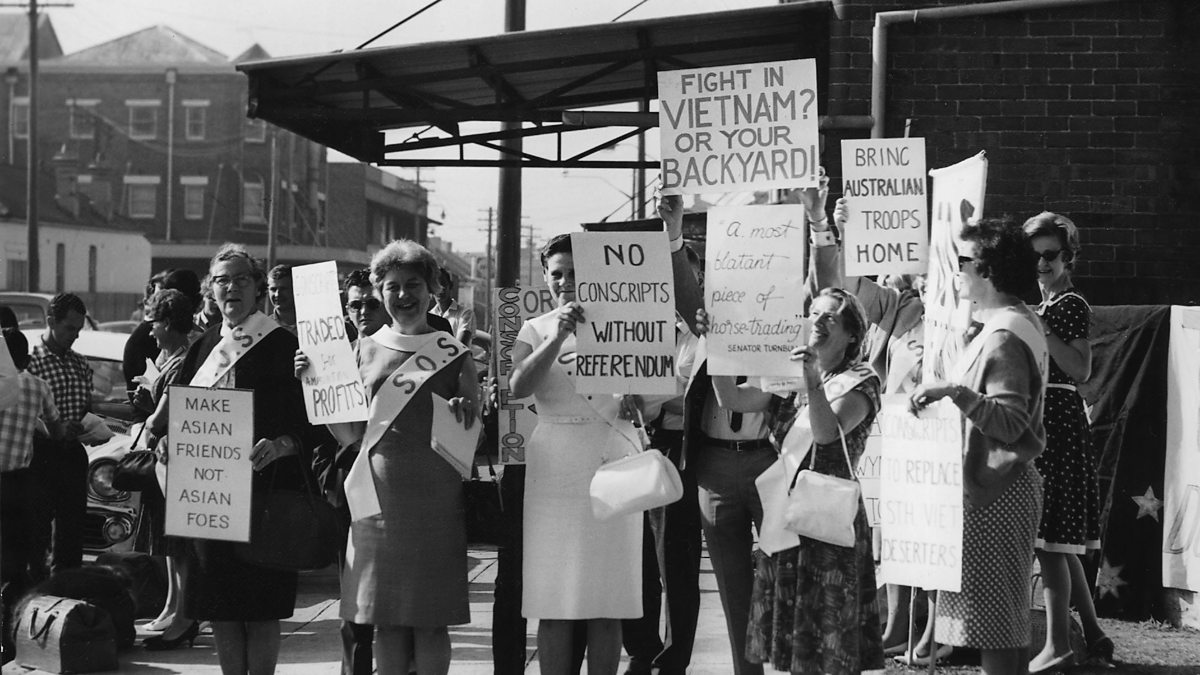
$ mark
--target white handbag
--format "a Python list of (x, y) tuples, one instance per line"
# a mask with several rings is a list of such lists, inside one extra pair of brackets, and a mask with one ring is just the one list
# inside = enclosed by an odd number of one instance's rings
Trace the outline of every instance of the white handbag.
[(655, 449), (636, 453), (602, 465), (593, 476), (589, 489), (593, 516), (598, 520), (602, 520), (643, 511), (667, 505), (682, 498), (683, 486), (677, 470), (667, 457)]
[[(838, 546), (853, 547), (855, 543), (854, 521), (861, 503), (861, 490), (857, 479), (845, 479), (813, 471), (817, 446), (814, 442), (810, 455), (809, 468), (798, 472), (789, 496), (784, 518), (784, 527), (795, 534)], [(844, 456), (851, 476), (855, 476), (854, 467), (850, 461), (843, 432), (839, 423), (838, 429)]]

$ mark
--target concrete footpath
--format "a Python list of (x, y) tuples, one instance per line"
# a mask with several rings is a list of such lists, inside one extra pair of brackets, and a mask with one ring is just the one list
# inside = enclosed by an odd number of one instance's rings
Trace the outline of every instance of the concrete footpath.
[[(295, 614), (282, 623), (283, 640), (277, 674), (282, 675), (335, 675), (340, 672), (340, 651), (338, 582), (336, 571), (331, 570), (301, 574)], [(495, 548), (471, 548), (469, 573), (471, 624), (451, 628), (453, 654), (450, 673), (466, 675), (492, 675), (491, 634), (493, 593), (497, 562)], [(723, 615), (708, 557), (705, 551), (701, 577), (702, 604), (695, 651), (690, 671), (691, 675), (727, 675), (733, 671)], [(174, 674), (219, 675), (220, 671), (211, 633), (202, 633), (192, 647), (166, 652), (149, 652), (141, 647), (140, 639), (150, 634), (139, 629), (139, 644), (120, 654), (120, 672), (138, 675), (165, 675)], [(527, 630), (529, 661), (526, 673), (538, 673), (536, 646), (536, 623), (531, 621)], [(4, 667), (2, 675), (39, 675), (41, 671), (22, 668), (14, 662)]]

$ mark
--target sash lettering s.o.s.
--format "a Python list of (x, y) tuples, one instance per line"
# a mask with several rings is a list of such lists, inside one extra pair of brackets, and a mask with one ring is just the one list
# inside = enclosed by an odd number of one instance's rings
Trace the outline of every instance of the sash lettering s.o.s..
[(393, 372), (372, 398), (369, 408), (369, 417), (359, 452), (344, 483), (347, 501), (353, 522), (382, 513), (368, 455), (425, 382), (455, 360), (466, 351), (466, 347), (446, 332), (429, 333), (427, 339), (416, 348), (415, 353)]
[(193, 376), (189, 384), (198, 387), (212, 387), (226, 375), (240, 359), (272, 332), (281, 327), (276, 321), (262, 313), (256, 311), (248, 317), (228, 334), (224, 335)]

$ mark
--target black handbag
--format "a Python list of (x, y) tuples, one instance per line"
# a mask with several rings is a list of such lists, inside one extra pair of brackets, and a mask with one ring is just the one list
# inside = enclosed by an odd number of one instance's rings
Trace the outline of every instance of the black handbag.
[(55, 673), (84, 673), (111, 670), (118, 668), (116, 637), (111, 619), (104, 610), (82, 601), (47, 595), (34, 595), (27, 598), (18, 609), (14, 636), (18, 662), (26, 666)]
[(334, 507), (321, 496), (311, 469), (303, 459), (299, 458), (305, 486), (300, 490), (270, 487), (266, 490), (253, 495), (250, 543), (237, 543), (233, 549), (238, 560), (257, 566), (288, 571), (305, 571), (322, 569), (337, 562), (339, 551), (345, 540), (342, 523)]
[[(155, 470), (158, 459), (154, 450), (128, 450), (118, 461), (112, 476), (112, 485), (114, 489), (125, 491), (160, 491)], [(145, 429), (144, 424), (129, 447), (135, 447)]]
[(505, 524), (500, 486), (494, 467), (489, 457), (490, 481), (476, 476), (464, 482), (465, 523), (468, 543), (498, 545), (504, 544)]

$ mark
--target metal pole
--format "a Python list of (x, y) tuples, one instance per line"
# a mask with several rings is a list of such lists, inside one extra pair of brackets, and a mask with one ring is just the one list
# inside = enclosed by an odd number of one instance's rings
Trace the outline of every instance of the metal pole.
[(37, 91), (38, 69), (38, 7), (37, 0), (30, 0), (29, 11), (29, 91), (27, 153), (27, 187), (26, 198), (27, 220), (27, 288), (29, 292), (38, 292), (40, 283), (39, 221), (37, 196), (38, 136), (38, 96)]
[(485, 302), (487, 313), (486, 321), (490, 328), (493, 315), (493, 281), (494, 277), (493, 266), (493, 244), (494, 208), (488, 207), (488, 220), (486, 258), (486, 302)]
[[(499, 267), (498, 284), (502, 287), (516, 286), (519, 282), (521, 235), (522, 185), (521, 168), (517, 166), (500, 168), (497, 208), (498, 234), (497, 250)], [(525, 27), (525, 0), (505, 0), (505, 32), (523, 31)], [(500, 140), (501, 145), (519, 153), (522, 148), (522, 140), (518, 138)], [(521, 129), (521, 122), (508, 122), (503, 125), (504, 130)]]
[(277, 140), (278, 130), (272, 127), (271, 132), (270, 155), (270, 187), (264, 191), (264, 198), (268, 199), (267, 220), (268, 229), (267, 236), (267, 268), (270, 269), (276, 265), (276, 218), (275, 197), (278, 184), (277, 161)]
[[(645, 195), (646, 171), (643, 167), (634, 170), (634, 188), (632, 195), (636, 202), (636, 208), (635, 217), (640, 220), (646, 218), (646, 199)], [(646, 150), (645, 129), (637, 137), (638, 162), (645, 162)], [(639, 103), (639, 112), (648, 113), (648, 100), (644, 98)]]

